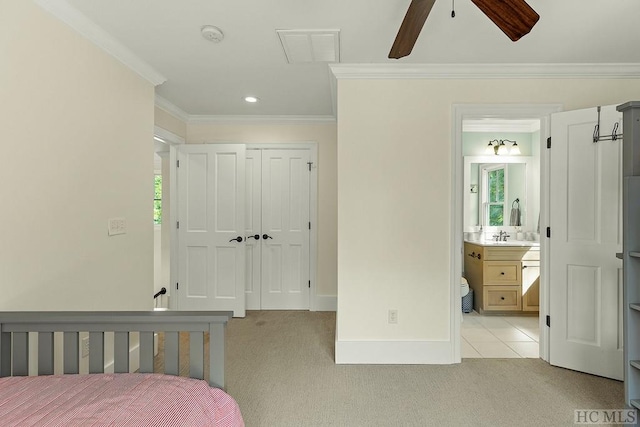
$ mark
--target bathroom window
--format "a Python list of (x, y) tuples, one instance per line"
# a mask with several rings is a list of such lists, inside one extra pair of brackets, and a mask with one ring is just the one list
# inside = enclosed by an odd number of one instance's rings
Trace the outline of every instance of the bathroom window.
[(505, 200), (507, 199), (506, 172), (506, 164), (500, 164), (498, 165), (486, 165), (482, 167), (482, 195), (484, 207), (484, 220), (483, 222), (485, 226), (501, 226), (505, 225), (504, 219), (505, 217)]

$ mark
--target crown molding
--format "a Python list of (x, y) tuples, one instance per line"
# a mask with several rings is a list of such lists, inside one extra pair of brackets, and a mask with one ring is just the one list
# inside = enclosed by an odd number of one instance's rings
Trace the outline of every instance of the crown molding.
[(245, 125), (284, 124), (296, 124), (305, 125), (312, 124), (335, 123), (337, 117), (330, 115), (227, 115), (195, 115), (189, 114), (165, 98), (156, 94), (155, 101), (156, 106), (183, 121), (192, 124), (241, 124)]
[(336, 117), (329, 115), (272, 115), (268, 116), (248, 115), (189, 115), (189, 123), (200, 124), (252, 124), (257, 125), (266, 124), (270, 125), (275, 124), (298, 124), (302, 125), (336, 123)]
[(553, 78), (640, 78), (640, 63), (631, 63), (589, 64), (585, 63), (567, 64), (544, 64), (540, 63), (518, 64), (508, 63), (510, 64), (329, 64), (330, 69), (337, 79), (497, 79), (512, 78), (516, 79)]
[(163, 110), (172, 115), (185, 122), (185, 123), (189, 121), (190, 115), (186, 112), (165, 98), (161, 96), (156, 93), (155, 96), (155, 106)]
[(77, 32), (134, 71), (155, 86), (159, 85), (166, 81), (166, 78), (151, 66), (136, 55), (116, 39), (100, 27), (71, 5), (65, 0), (35, 0), (35, 3), (69, 26)]

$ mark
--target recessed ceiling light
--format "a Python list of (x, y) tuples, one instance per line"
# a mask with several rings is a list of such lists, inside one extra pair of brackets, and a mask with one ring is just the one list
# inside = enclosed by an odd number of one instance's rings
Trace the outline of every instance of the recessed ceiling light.
[(252, 96), (247, 96), (243, 99), (247, 102), (250, 103), (256, 103), (260, 100), (256, 97)]

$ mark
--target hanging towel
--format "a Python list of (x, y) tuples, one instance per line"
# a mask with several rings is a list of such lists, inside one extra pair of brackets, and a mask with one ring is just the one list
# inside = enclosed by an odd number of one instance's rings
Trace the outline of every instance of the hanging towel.
[(510, 219), (510, 226), (521, 226), (521, 214), (519, 202), (519, 198), (516, 198), (512, 204)]

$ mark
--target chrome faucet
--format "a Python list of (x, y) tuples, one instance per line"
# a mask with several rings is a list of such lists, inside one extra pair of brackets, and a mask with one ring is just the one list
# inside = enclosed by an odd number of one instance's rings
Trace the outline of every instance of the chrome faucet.
[(499, 233), (500, 234), (495, 234), (492, 236), (495, 240), (496, 242), (501, 241), (502, 241), (506, 242), (508, 237), (510, 237), (510, 235), (505, 231), (500, 230)]

